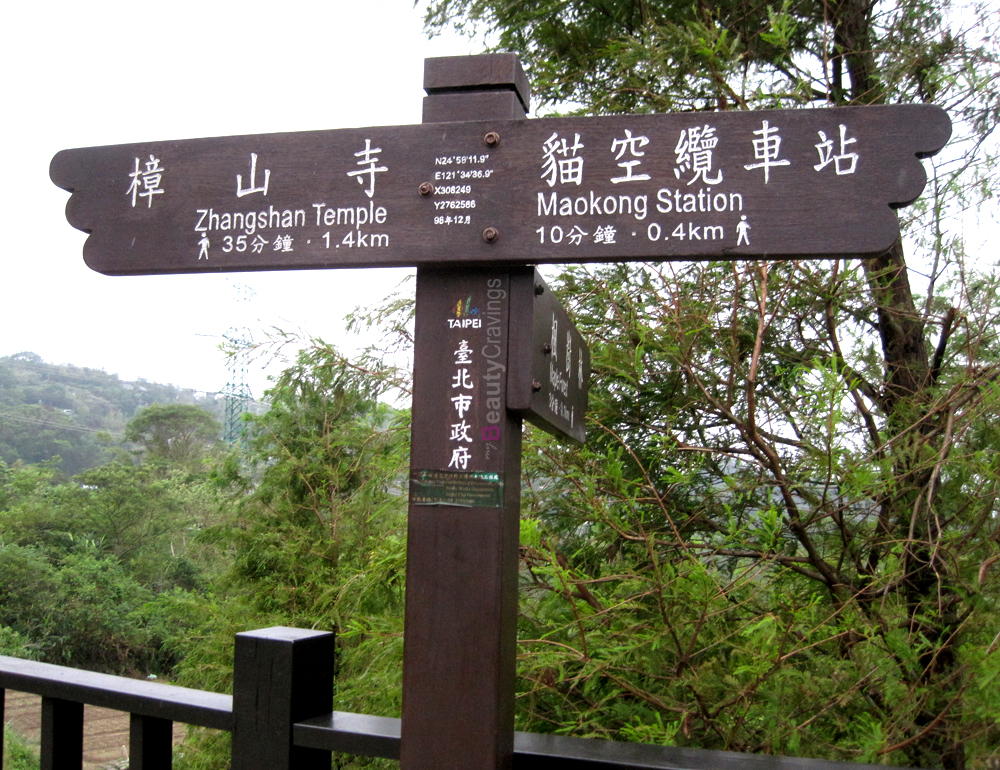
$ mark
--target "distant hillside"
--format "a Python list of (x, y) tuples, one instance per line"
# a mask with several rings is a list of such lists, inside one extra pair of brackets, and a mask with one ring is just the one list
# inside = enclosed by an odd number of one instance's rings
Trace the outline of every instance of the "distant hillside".
[(37, 354), (25, 352), (0, 358), (0, 458), (9, 465), (18, 460), (28, 463), (46, 462), (56, 455), (61, 459), (59, 466), (69, 476), (110, 459), (113, 447), (119, 444), (126, 424), (141, 409), (152, 404), (192, 404), (203, 408), (222, 422), (226, 404), (222, 395), (139, 380), (133, 382), (120, 380), (117, 375), (95, 369), (45, 363)]

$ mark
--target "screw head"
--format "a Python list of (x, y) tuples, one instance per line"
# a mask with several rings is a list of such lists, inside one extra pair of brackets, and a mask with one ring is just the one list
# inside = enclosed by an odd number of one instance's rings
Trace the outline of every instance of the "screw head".
[(483, 230), (482, 235), (483, 240), (488, 243), (495, 243), (498, 239), (500, 234), (496, 227), (488, 227)]
[(497, 146), (500, 142), (500, 137), (498, 133), (494, 132), (490, 132), (485, 135), (484, 140), (486, 145), (492, 148)]
[(434, 192), (435, 189), (432, 183), (425, 182), (419, 185), (418, 191), (421, 196), (425, 196), (429, 195)]
[(537, 380), (533, 380), (531, 384), (531, 388), (533, 392), (539, 392), (542, 388), (542, 384)]
[(550, 343), (544, 343), (542, 348), (542, 352), (546, 355), (551, 354), (552, 350), (551, 345)]

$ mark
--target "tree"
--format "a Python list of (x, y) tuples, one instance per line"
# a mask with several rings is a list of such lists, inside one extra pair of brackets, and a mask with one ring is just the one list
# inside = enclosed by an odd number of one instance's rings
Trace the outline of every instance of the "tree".
[(428, 7), (429, 30), (455, 23), (481, 29), (525, 60), (543, 104), (575, 106), (581, 112), (733, 109), (926, 101), (946, 105), (959, 131), (949, 154), (932, 166), (928, 197), (903, 220), (927, 281), (915, 297), (901, 241), (882, 255), (856, 261), (634, 266), (567, 270), (560, 275), (565, 297), (592, 338), (596, 381), (590, 450), (574, 457), (545, 442), (526, 464), (533, 495), (527, 535), (523, 673), (530, 720), (562, 729), (751, 751), (770, 751), (953, 768), (996, 754), (1000, 652), (989, 621), (998, 603), (997, 425), (996, 277), (991, 268), (975, 271), (948, 219), (992, 183), (993, 158), (983, 149), (1000, 113), (996, 20), (984, 7), (960, 9), (913, 0), (891, 3), (719, 2), (435, 0)]
[(181, 681), (196, 683), (208, 680), (219, 690), (229, 686), (233, 632), (274, 625), (338, 629), (338, 702), (355, 710), (379, 713), (398, 711), (403, 589), (407, 415), (378, 401), (385, 387), (373, 377), (347, 363), (334, 349), (315, 339), (269, 389), (270, 410), (248, 418), (246, 448), (233, 453), (214, 477), (231, 502), (224, 518), (201, 535), (228, 559), (228, 569), (212, 584), (212, 592), (201, 600), (211, 612), (194, 612), (196, 632), (180, 631), (175, 643), (187, 656), (181, 667)]
[(431, 34), (450, 26), (494, 43), (493, 49), (516, 51), (530, 71), (534, 94), (543, 107), (570, 105), (582, 113), (744, 109), (811, 104), (872, 104), (899, 101), (937, 101), (962, 116), (978, 134), (988, 131), (996, 115), (996, 97), (988, 83), (996, 65), (996, 43), (990, 38), (997, 22), (983, 5), (908, 0), (894, 4), (845, 1), (829, 4), (803, 1), (769, 5), (741, 0), (713, 0), (694, 5), (676, 0), (608, 0), (604, 2), (533, 0), (428, 0), (424, 25)]
[(128, 423), (125, 433), (125, 440), (139, 445), (143, 450), (147, 460), (169, 463), (191, 470), (197, 470), (208, 454), (220, 445), (221, 426), (214, 416), (196, 406), (179, 404), (163, 406), (155, 404), (142, 411)]
[(177, 473), (167, 476), (150, 467), (120, 461), (86, 471), (68, 482), (60, 479), (50, 466), (15, 466), (9, 469), (0, 462), (0, 544), (32, 549), (55, 565), (63, 565), (70, 556), (91, 556), (106, 561), (152, 592), (199, 589), (205, 577), (215, 572), (215, 555), (204, 555), (196, 542), (198, 530), (214, 522), (218, 502), (208, 482)]
[(8, 649), (8, 653), (59, 664), (124, 674), (159, 672), (172, 661), (162, 653), (156, 629), (169, 627), (169, 621), (156, 617), (152, 604), (153, 592), (141, 584), (118, 563), (91, 552), (68, 553), (55, 560), (37, 548), (0, 543), (0, 642), (20, 643), (21, 649)]
[[(193, 522), (186, 519), (179, 499), (177, 485), (169, 480), (157, 478), (148, 468), (119, 462), (92, 469), (76, 477), (81, 486), (78, 495), (75, 528), (86, 527), (82, 530), (90, 537), (101, 552), (111, 555), (119, 562), (146, 562), (150, 565), (167, 561), (173, 548), (171, 539), (180, 539)], [(155, 580), (154, 573), (163, 571), (149, 567), (144, 577)]]

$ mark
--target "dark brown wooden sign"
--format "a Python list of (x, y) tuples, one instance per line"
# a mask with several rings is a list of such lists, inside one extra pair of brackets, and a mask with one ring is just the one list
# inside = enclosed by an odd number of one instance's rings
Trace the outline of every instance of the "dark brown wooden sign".
[(107, 275), (348, 267), (729, 258), (793, 258), (877, 253), (887, 248), (900, 235), (894, 209), (914, 201), (925, 186), (925, 173), (918, 159), (938, 152), (950, 137), (950, 122), (945, 112), (931, 104), (877, 107), (464, 122), (156, 142), (61, 151), (53, 158), (50, 173), (55, 184), (74, 193), (66, 208), (71, 225), (90, 233), (83, 254), (90, 267)]
[(590, 374), (590, 351), (585, 339), (536, 269), (522, 268), (511, 273), (512, 317), (518, 319), (511, 327), (511, 359), (507, 407), (532, 424), (557, 436), (568, 438), (581, 444), (585, 443), (585, 421)]

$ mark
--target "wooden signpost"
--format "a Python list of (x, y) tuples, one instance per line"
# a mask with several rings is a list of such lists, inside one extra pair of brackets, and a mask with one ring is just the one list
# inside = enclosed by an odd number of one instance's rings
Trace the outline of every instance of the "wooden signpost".
[(879, 254), (900, 236), (893, 209), (916, 200), (926, 180), (919, 158), (935, 154), (950, 137), (950, 121), (940, 108), (924, 105), (885, 107), (527, 120), (528, 82), (513, 54), (427, 59), (423, 125), (157, 142), (62, 151), (52, 160), (53, 182), (72, 193), (66, 212), (71, 225), (90, 233), (83, 252), (89, 267), (111, 275), (416, 265), (417, 273), (401, 757), (403, 770), (493, 770), (512, 766), (521, 438), (521, 418), (582, 443), (590, 363), (587, 344), (531, 264), (626, 260), (792, 258)]

